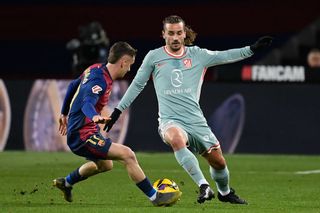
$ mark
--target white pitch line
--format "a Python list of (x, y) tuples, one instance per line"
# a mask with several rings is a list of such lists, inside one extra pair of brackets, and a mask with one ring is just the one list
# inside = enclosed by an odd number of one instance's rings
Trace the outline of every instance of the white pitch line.
[(320, 173), (320, 170), (309, 170), (307, 171), (298, 171), (294, 173), (297, 174), (302, 175), (311, 174), (316, 174)]

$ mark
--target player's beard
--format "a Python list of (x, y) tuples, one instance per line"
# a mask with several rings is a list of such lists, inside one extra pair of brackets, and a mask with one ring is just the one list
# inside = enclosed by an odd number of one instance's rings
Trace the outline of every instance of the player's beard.
[(170, 49), (174, 52), (176, 52), (180, 50), (182, 46), (182, 43), (178, 41), (175, 41), (170, 44)]

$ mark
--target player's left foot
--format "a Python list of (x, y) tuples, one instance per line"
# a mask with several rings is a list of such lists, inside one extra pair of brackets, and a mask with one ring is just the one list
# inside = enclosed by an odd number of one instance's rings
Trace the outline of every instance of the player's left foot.
[(72, 195), (71, 190), (72, 192), (72, 187), (69, 187), (65, 186), (65, 178), (57, 178), (53, 180), (53, 186), (57, 187), (59, 189), (63, 192), (64, 198), (66, 201), (71, 202), (72, 202)]
[(240, 198), (240, 197), (235, 194), (235, 190), (231, 188), (230, 189), (230, 193), (224, 196), (222, 196), (218, 191), (218, 199), (222, 202), (228, 202), (234, 204), (249, 204), (244, 200)]

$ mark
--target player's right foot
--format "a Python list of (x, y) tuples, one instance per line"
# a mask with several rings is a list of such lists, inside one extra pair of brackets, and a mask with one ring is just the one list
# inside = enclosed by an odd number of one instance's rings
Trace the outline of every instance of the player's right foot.
[(207, 200), (212, 200), (214, 197), (214, 193), (213, 191), (208, 184), (202, 184), (200, 187), (199, 191), (199, 195), (197, 201), (197, 202), (201, 204), (202, 203), (203, 203)]
[(65, 186), (65, 178), (57, 178), (53, 180), (53, 186), (57, 187), (59, 189), (63, 192), (64, 198), (66, 201), (71, 202), (72, 202), (72, 195), (71, 190), (72, 192), (72, 187), (69, 187)]
[(168, 192), (166, 193), (156, 192), (156, 199), (152, 201), (152, 204), (155, 206), (168, 206), (172, 205), (176, 202), (178, 201), (181, 196), (182, 192), (178, 191), (174, 191), (176, 192)]

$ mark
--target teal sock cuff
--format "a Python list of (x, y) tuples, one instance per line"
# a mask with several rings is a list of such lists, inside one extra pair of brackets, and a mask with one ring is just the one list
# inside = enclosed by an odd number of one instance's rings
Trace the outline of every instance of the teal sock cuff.
[(210, 166), (210, 172), (212, 179), (216, 180), (219, 179), (223, 179), (228, 178), (229, 180), (229, 171), (227, 167), (227, 165), (224, 169), (218, 170), (217, 170)]
[(229, 171), (227, 167), (227, 166), (223, 169), (219, 170), (213, 169), (215, 168), (210, 167), (210, 174), (212, 178), (213, 179), (215, 180), (218, 190), (221, 193), (225, 193), (230, 191), (229, 184)]

